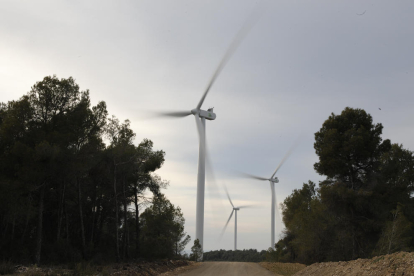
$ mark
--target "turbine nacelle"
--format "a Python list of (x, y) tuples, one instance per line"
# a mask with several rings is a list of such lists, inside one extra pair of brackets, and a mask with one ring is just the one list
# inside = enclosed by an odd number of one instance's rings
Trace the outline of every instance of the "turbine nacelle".
[(239, 208), (233, 208), (233, 210), (237, 211), (241, 209)]
[(279, 183), (279, 181), (277, 177), (273, 177), (275, 178), (270, 178), (269, 181), (275, 183)]
[(200, 118), (204, 118), (210, 120), (214, 120), (216, 119), (216, 115), (213, 111), (213, 108), (211, 108), (207, 110), (207, 111), (199, 109), (195, 109), (191, 110), (191, 113), (194, 115), (198, 114)]

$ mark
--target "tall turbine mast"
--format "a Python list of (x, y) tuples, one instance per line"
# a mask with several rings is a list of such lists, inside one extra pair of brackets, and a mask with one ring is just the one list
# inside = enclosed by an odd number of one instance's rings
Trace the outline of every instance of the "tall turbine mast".
[(196, 220), (196, 237), (200, 242), (202, 248), (203, 248), (204, 210), (205, 178), (206, 139), (206, 127), (205, 120), (213, 120), (217, 117), (212, 108), (206, 111), (201, 109), (201, 107), (210, 89), (221, 72), (247, 34), (257, 21), (260, 15), (258, 12), (261, 11), (257, 7), (233, 39), (229, 47), (220, 62), (217, 68), (211, 78), (199, 102), (196, 107), (190, 111), (183, 111), (163, 112), (158, 114), (162, 116), (175, 117), (185, 117), (192, 114), (195, 118), (199, 140), (199, 158), (198, 163), (197, 186)]

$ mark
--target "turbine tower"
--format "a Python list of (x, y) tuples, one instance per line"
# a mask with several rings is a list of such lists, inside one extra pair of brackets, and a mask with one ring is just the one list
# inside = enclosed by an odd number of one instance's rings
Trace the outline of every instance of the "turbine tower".
[(202, 249), (203, 246), (204, 213), (205, 176), (206, 140), (206, 120), (215, 120), (216, 116), (212, 107), (206, 111), (201, 109), (201, 107), (210, 89), (221, 72), (242, 41), (249, 31), (257, 21), (260, 15), (260, 10), (257, 8), (243, 25), (232, 41), (230, 45), (209, 82), (199, 102), (196, 107), (190, 111), (183, 111), (165, 112), (157, 113), (161, 116), (174, 117), (178, 118), (193, 115), (195, 116), (196, 125), (199, 138), (199, 156), (198, 163), (197, 186), (196, 221), (196, 237), (200, 242)]
[(282, 160), (270, 178), (266, 178), (245, 173), (246, 176), (254, 179), (261, 180), (269, 181), (271, 190), (271, 248), (275, 250), (275, 209), (277, 205), (277, 201), (275, 189), (275, 183), (279, 183), (278, 177), (274, 177), (280, 168), (286, 160), (289, 157), (295, 146), (292, 146)]
[(232, 207), (232, 211), (221, 233), (220, 238), (222, 237), (227, 227), (227, 226), (233, 215), (234, 212), (235, 216), (235, 220), (234, 233), (234, 249), (236, 252), (237, 248), (237, 211), (238, 211), (243, 208), (247, 208), (251, 206), (249, 205), (235, 207), (232, 202), (228, 192), (225, 186), (224, 186), (226, 193), (227, 196)]

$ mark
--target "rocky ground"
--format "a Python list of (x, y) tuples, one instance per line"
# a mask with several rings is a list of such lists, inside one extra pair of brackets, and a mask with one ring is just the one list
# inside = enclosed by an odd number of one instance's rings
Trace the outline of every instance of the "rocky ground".
[(265, 262), (261, 262), (260, 265), (268, 270), (272, 272), (277, 276), (290, 276), (307, 267), (305, 266), (307, 265), (296, 263), (281, 263), (275, 262), (277, 263)]
[[(399, 252), (397, 253), (375, 257), (371, 259), (358, 259), (353, 261), (343, 262), (331, 262), (317, 263), (307, 266), (302, 264), (288, 263), (272, 263), (262, 262), (260, 265), (278, 276), (363, 276), (368, 275), (401, 276), (414, 276), (414, 252)], [(161, 260), (157, 261), (140, 261), (121, 264), (117, 264), (102, 266), (91, 266), (87, 264), (78, 264), (74, 268), (50, 267), (45, 267), (14, 265), (8, 269), (0, 266), (0, 275), (39, 276), (80, 275), (98, 275), (102, 276), (113, 275), (119, 275), (123, 276), (128, 275), (150, 276), (157, 275), (169, 276), (180, 275), (197, 268), (200, 263), (178, 260)], [(6, 270), (11, 272), (4, 273)]]
[(150, 276), (159, 275), (163, 273), (176, 271), (177, 270), (183, 270), (184, 267), (189, 267), (195, 265), (195, 262), (180, 260), (161, 260), (157, 261), (140, 261), (121, 264), (117, 264), (102, 266), (93, 266), (86, 264), (78, 264), (72, 269), (57, 267), (50, 267), (24, 266), (20, 265), (14, 266), (14, 272), (7, 275), (34, 276), (47, 276), (80, 275), (92, 275), (107, 276), (111, 275), (130, 276)]
[(343, 262), (335, 262), (315, 263), (297, 272), (294, 276), (346, 276), (359, 276), (372, 275), (395, 276), (414, 276), (414, 252), (410, 253), (404, 252), (400, 252), (392, 254), (380, 256), (369, 259), (358, 259), (353, 261)]

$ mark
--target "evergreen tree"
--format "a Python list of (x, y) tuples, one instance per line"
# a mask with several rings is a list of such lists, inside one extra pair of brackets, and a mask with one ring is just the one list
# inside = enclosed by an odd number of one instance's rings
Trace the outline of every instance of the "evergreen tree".
[(401, 250), (408, 250), (413, 247), (414, 201), (412, 197), (414, 184), (414, 156), (412, 152), (381, 138), (382, 124), (373, 124), (371, 116), (361, 109), (345, 108), (340, 115), (333, 114), (323, 123), (322, 127), (315, 135), (315, 150), (320, 160), (313, 166), (317, 172), (326, 176), (325, 180), (319, 183), (319, 189), (311, 181), (299, 190), (294, 190), (292, 194), (286, 198), (283, 204), (283, 218), (286, 228), (284, 237), (277, 243), (275, 252), (269, 252), (268, 256), (278, 261), (296, 261), (306, 263), (326, 261), (343, 261)]
[[(99, 102), (95, 107), (90, 104), (89, 90), (81, 91), (73, 78), (59, 79), (55, 76), (49, 76), (34, 85), (29, 93), (18, 100), (0, 104), (0, 259), (7, 259), (17, 262), (55, 263), (88, 260), (103, 261), (127, 260), (133, 251), (136, 256), (140, 253), (139, 244), (140, 238), (139, 209), (148, 200), (144, 194), (147, 189), (154, 195), (159, 195), (162, 188), (166, 188), (169, 183), (152, 173), (163, 165), (165, 153), (160, 150), (154, 150), (152, 140), (144, 139), (137, 147), (133, 142), (135, 135), (128, 120), (121, 123), (114, 117), (107, 119), (106, 102)], [(185, 240), (183, 236), (183, 220), (177, 219), (176, 228), (170, 236), (168, 242), (175, 245), (175, 252), (179, 252)], [(110, 139), (108, 146), (104, 142), (105, 136)], [(177, 218), (181, 213), (175, 208)], [(131, 204), (135, 205), (135, 210), (131, 210)], [(149, 257), (143, 254), (139, 257)]]
[(194, 244), (191, 248), (192, 253), (190, 257), (193, 260), (197, 262), (200, 261), (202, 261), (203, 255), (203, 253), (201, 245), (198, 239), (196, 239), (195, 241), (194, 239)]
[(184, 218), (180, 208), (174, 206), (164, 195), (160, 194), (153, 198), (152, 205), (145, 210), (141, 215), (141, 230), (142, 250), (145, 255), (151, 258), (171, 258), (181, 254), (181, 252), (190, 239), (184, 231)]

